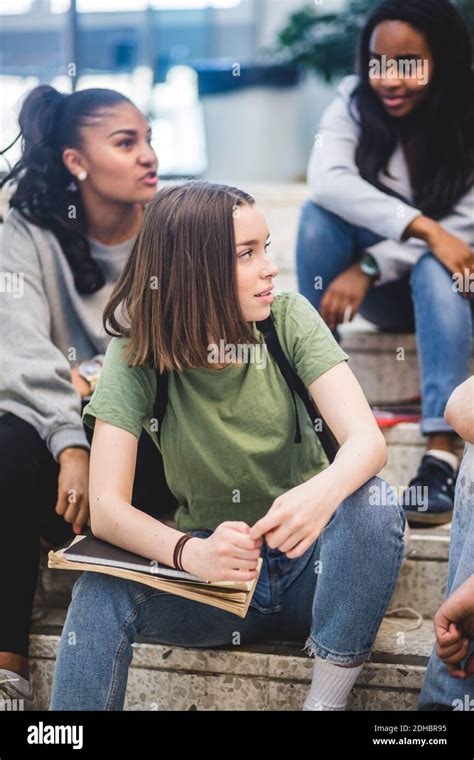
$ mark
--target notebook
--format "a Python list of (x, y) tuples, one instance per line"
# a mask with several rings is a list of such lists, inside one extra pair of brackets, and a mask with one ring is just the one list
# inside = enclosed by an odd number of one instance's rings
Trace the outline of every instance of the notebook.
[(150, 560), (96, 538), (89, 532), (85, 535), (76, 536), (70, 544), (56, 551), (48, 552), (48, 567), (54, 569), (98, 572), (138, 582), (163, 591), (226, 610), (244, 618), (246, 615), (261, 572), (263, 557), (257, 559), (257, 577), (249, 581), (212, 581), (175, 569), (155, 560)]

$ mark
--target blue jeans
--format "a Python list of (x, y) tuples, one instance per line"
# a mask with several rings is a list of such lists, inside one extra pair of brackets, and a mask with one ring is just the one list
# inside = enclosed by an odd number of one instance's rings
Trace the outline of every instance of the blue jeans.
[[(451, 536), (446, 597), (447, 598), (474, 573), (474, 445), (466, 443), (463, 458), (456, 483), (455, 502), (451, 532)], [(434, 645), (419, 698), (417, 710), (430, 710), (436, 705), (443, 705), (453, 709), (474, 709), (465, 706), (474, 696), (474, 675), (466, 679), (457, 679), (449, 675), (446, 665), (438, 658)], [(470, 652), (474, 652), (474, 642), (471, 642)]]
[[(342, 501), (314, 544), (300, 557), (291, 559), (262, 543), (262, 569), (247, 615), (243, 619), (232, 613), (148, 587), (142, 584), (98, 573), (84, 572), (75, 583), (61, 639), (53, 682), (50, 710), (119, 710), (123, 708), (129, 668), (133, 656), (132, 644), (136, 641), (186, 647), (227, 647), (261, 641), (302, 641), (309, 653), (337, 663), (360, 663), (369, 657), (378, 630), (395, 588), (403, 556), (405, 517), (403, 508), (396, 504), (396, 492), (376, 475)], [(200, 530), (192, 533), (206, 538), (212, 530)], [(391, 491), (392, 498), (383, 498), (384, 487)]]
[[(444, 409), (452, 391), (468, 377), (472, 350), (472, 335), (474, 323), (474, 300), (469, 301), (453, 290), (451, 274), (428, 250), (405, 275), (398, 279), (379, 286), (372, 286), (361, 304), (360, 312), (363, 317), (386, 331), (415, 332), (415, 326), (422, 387), (422, 409), (421, 432), (425, 435), (440, 432), (452, 432), (452, 428), (444, 421)], [(318, 206), (311, 201), (307, 201), (302, 208), (299, 225), (296, 254), (299, 290), (318, 310), (325, 290), (333, 279), (356, 261), (364, 249), (381, 241), (381, 237), (369, 230), (352, 225), (340, 217)], [(313, 279), (317, 276), (322, 277), (323, 288), (315, 291)], [(339, 334), (336, 329), (333, 334), (339, 340)]]

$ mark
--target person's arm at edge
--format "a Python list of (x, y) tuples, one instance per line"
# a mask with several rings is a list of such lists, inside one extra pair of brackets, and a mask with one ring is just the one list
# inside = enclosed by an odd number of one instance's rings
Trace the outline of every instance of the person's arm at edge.
[(474, 444), (474, 374), (455, 389), (448, 400), (445, 410), (444, 419), (458, 434), (464, 441)]
[(29, 411), (23, 418), (35, 428), (55, 460), (60, 463), (60, 455), (68, 449), (68, 455), (75, 455), (77, 449), (89, 450), (89, 444), (82, 423), (80, 411), (80, 396), (73, 386), (70, 365), (66, 357), (51, 340), (51, 314), (44, 287), (38, 251), (27, 226), (18, 215), (9, 214), (5, 222), (1, 240), (0, 263), (2, 271), (23, 274), (23, 291), (21, 299), (7, 292), (0, 300), (1, 342), (2, 361), (0, 367), (0, 385), (2, 389), (2, 410), (21, 417), (24, 409)]

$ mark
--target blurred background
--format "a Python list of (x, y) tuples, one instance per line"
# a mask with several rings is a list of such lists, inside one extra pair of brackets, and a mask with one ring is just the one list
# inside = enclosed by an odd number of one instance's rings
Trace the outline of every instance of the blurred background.
[[(154, 145), (160, 159), (161, 178), (199, 177), (218, 181), (279, 182), (302, 182), (320, 114), (332, 97), (340, 77), (352, 72), (357, 34), (375, 0), (149, 0), (0, 0), (0, 115), (1, 139), (0, 174), (19, 158), (19, 142), (6, 150), (18, 134), (17, 117), (22, 96), (38, 83), (49, 83), (64, 92), (96, 86), (114, 88), (126, 94), (146, 113), (153, 127)], [(471, 26), (474, 30), (474, 0), (457, 0)]]

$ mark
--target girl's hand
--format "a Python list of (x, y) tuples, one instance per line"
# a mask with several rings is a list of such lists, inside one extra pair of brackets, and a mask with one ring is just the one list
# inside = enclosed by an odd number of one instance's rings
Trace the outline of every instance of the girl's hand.
[[(448, 232), (439, 224), (434, 234), (429, 241), (433, 255), (437, 257), (447, 268), (453, 274), (460, 273), (463, 282), (466, 269), (469, 277), (474, 275), (474, 252), (464, 241)], [(459, 291), (462, 296), (466, 298), (472, 297), (470, 290), (460, 289)]]
[(249, 535), (252, 539), (257, 539), (264, 535), (269, 547), (278, 549), (290, 558), (300, 557), (317, 539), (339, 505), (331, 500), (324, 488), (315, 487), (315, 478), (289, 490), (275, 499), (267, 514), (252, 526)]
[(249, 536), (250, 527), (244, 522), (232, 521), (225, 521), (219, 525), (211, 535), (206, 538), (200, 538), (196, 541), (189, 540), (183, 548), (182, 561), (183, 567), (189, 572), (203, 578), (210, 580), (248, 581), (257, 577), (256, 567), (259, 556), (262, 539), (253, 540)]
[(333, 330), (344, 321), (345, 312), (348, 307), (352, 308), (349, 321), (351, 321), (359, 309), (361, 304), (370, 288), (372, 283), (371, 277), (362, 271), (357, 263), (355, 263), (345, 270), (330, 283), (322, 299), (320, 307), (320, 314), (327, 324)]
[(63, 515), (66, 522), (73, 524), (73, 529), (76, 534), (80, 534), (85, 523), (90, 524), (88, 491), (89, 471), (89, 453), (86, 449), (78, 448), (67, 448), (62, 451), (59, 457), (60, 468), (58, 482), (57, 502), (54, 508), (58, 515)]

